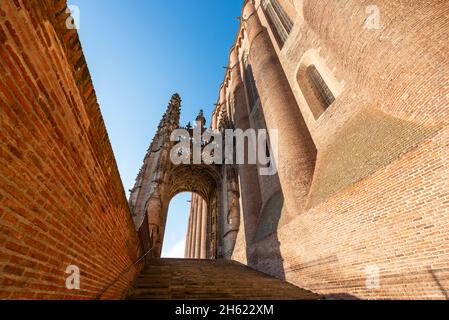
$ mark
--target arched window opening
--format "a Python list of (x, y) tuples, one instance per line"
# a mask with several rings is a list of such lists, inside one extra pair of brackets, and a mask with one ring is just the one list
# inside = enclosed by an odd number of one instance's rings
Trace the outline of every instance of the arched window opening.
[(298, 83), (311, 111), (317, 120), (335, 100), (335, 96), (330, 89), (319, 72), (315, 65), (312, 64), (307, 66), (303, 65), (299, 68), (297, 79)]
[(264, 0), (263, 4), (263, 8), (271, 28), (280, 47), (282, 48), (290, 33), (293, 26), (293, 22), (292, 21), (283, 8), (277, 0)]
[(246, 55), (244, 58), (244, 67), (245, 87), (246, 87), (250, 112), (252, 111), (259, 100), (259, 96), (255, 81), (251, 64), (248, 62), (248, 58)]

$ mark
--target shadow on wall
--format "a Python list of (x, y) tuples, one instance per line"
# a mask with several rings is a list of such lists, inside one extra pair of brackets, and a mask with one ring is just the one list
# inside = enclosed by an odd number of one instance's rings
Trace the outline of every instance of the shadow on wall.
[(253, 244), (247, 242), (248, 262), (249, 266), (263, 272), (274, 276), (285, 281), (285, 272), (283, 264), (283, 259), (280, 250), (280, 244), (277, 231), (280, 225), (281, 217), (287, 214), (284, 204), (284, 198), (281, 190), (279, 190), (267, 201), (260, 213)]
[(440, 290), (442, 294), (445, 298), (447, 300), (449, 300), (449, 295), (447, 291), (442, 284), (439, 279), (437, 275), (435, 270), (434, 270), (430, 267), (429, 266), (428, 270), (435, 282)]

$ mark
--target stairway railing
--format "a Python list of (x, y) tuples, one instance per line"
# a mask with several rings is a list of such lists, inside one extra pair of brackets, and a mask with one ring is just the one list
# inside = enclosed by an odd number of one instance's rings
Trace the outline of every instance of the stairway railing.
[(95, 300), (100, 300), (104, 293), (114, 285), (136, 265), (146, 258), (150, 252), (154, 249), (154, 244), (149, 250), (136, 261), (130, 265), (125, 269), (110, 283), (106, 286), (96, 295)]
[(110, 283), (101, 290), (98, 293), (95, 298), (97, 300), (101, 299), (105, 292), (111, 288), (114, 285), (125, 275), (135, 266), (148, 256), (155, 247), (155, 243), (153, 242), (149, 233), (148, 224), (148, 217), (146, 214), (143, 222), (137, 233), (139, 239), (141, 244), (141, 248), (144, 250), (149, 247), (150, 247), (140, 258), (130, 265), (125, 269)]

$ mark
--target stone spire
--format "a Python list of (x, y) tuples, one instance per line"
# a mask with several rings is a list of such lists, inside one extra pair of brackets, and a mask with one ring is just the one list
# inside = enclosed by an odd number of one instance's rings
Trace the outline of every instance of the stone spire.
[(178, 93), (174, 93), (176, 94), (173, 94), (167, 107), (167, 109), (160, 122), (158, 127), (158, 131), (165, 129), (173, 130), (179, 128), (179, 124), (181, 107), (181, 99)]
[(166, 111), (162, 117), (158, 126), (157, 131), (148, 150), (150, 152), (154, 151), (160, 148), (162, 144), (169, 141), (169, 138), (172, 132), (180, 127), (180, 122), (181, 100), (180, 95), (176, 93), (172, 95), (172, 96), (167, 107)]
[(196, 119), (196, 122), (200, 122), (203, 128), (206, 124), (206, 120), (203, 114), (203, 109), (200, 109), (200, 111)]
[(181, 99), (178, 93), (172, 95), (166, 110), (158, 126), (157, 130), (149, 147), (142, 166), (136, 178), (134, 187), (130, 190), (131, 194), (129, 202), (133, 212), (134, 206), (138, 196), (139, 190), (141, 187), (144, 176), (147, 169), (148, 162), (152, 162), (153, 156), (154, 154), (158, 154), (164, 147), (169, 145), (170, 140), (170, 136), (173, 131), (174, 130), (179, 128), (181, 105)]

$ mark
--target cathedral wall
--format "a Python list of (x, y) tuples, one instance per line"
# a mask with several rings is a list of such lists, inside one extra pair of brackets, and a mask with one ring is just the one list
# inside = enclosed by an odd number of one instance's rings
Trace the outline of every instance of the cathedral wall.
[[(323, 294), (364, 298), (444, 298), (449, 286), (448, 215), (449, 210), (448, 159), (447, 131), (449, 74), (447, 62), (447, 17), (449, 10), (447, 2), (437, 0), (426, 3), (415, 1), (404, 2), (376, 1), (380, 11), (382, 30), (366, 30), (363, 25), (369, 14), (365, 11), (368, 4), (357, 1), (312, 1), (293, 1), (298, 14), (294, 26), (283, 48), (278, 47), (262, 11), (258, 11), (262, 24), (267, 28), (304, 120), (317, 148), (317, 157), (312, 184), (304, 210), (285, 221), (283, 209), (277, 231), (255, 243), (243, 242), (236, 245), (234, 257), (260, 270), (288, 280), (300, 286)], [(336, 99), (318, 119), (312, 112), (298, 82), (298, 73), (302, 64), (314, 63)], [(378, 273), (380, 281), (379, 286), (366, 285)]]
[[(301, 11), (303, 15), (297, 17), (293, 29), (282, 50), (275, 44), (281, 62), (313, 138), (318, 147), (331, 143), (334, 135), (353, 115), (367, 108), (376, 109), (403, 120), (410, 120), (429, 125), (447, 124), (447, 111), (444, 107), (448, 101), (444, 91), (448, 85), (448, 81), (442, 68), (446, 69), (444, 50), (444, 31), (447, 27), (447, 6), (444, 1), (433, 1), (431, 6), (419, 1), (402, 4), (386, 1), (376, 2), (380, 13), (381, 30), (364, 28), (364, 22), (370, 14), (365, 11), (368, 5), (355, 1), (348, 1), (343, 4), (338, 2), (302, 1)], [(307, 106), (298, 84), (297, 74), (302, 60), (309, 55), (318, 66), (323, 77), (336, 94), (336, 100), (322, 117), (315, 119)], [(430, 36), (436, 41), (428, 41)], [(419, 16), (416, 12), (424, 13)]]
[[(358, 183), (345, 189), (321, 204), (297, 216), (292, 222), (278, 229), (277, 235), (273, 235), (256, 245), (259, 255), (256, 268), (283, 277), (299, 286), (324, 294), (344, 297), (350, 295), (360, 298), (444, 298), (449, 286), (448, 216), (449, 206), (449, 147), (449, 130), (444, 129), (398, 160)], [(274, 236), (279, 239), (282, 264), (283, 268), (279, 271), (278, 264), (266, 252), (273, 248)], [(366, 286), (374, 277), (377, 268), (379, 277), (379, 287)]]
[[(0, 1), (0, 167), (0, 299), (31, 299), (92, 298), (138, 258), (140, 249), (117, 167), (76, 31), (66, 29), (65, 1), (7, 1)], [(137, 272), (134, 268), (103, 295), (109, 298), (120, 298)], [(81, 272), (80, 290), (66, 289), (67, 268), (70, 264), (77, 266)]]

